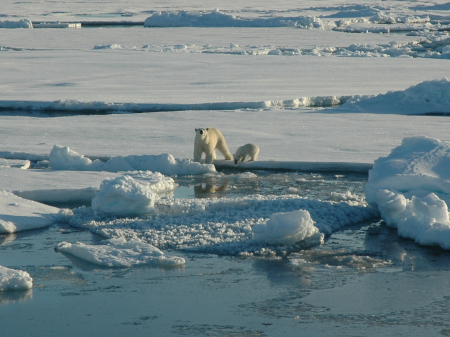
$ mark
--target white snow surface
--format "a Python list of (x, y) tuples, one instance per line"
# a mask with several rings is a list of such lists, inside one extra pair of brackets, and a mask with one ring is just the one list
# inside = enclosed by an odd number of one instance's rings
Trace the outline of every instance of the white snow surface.
[(120, 268), (141, 265), (176, 266), (180, 266), (186, 264), (183, 258), (175, 256), (167, 256), (159, 249), (149, 244), (144, 243), (137, 239), (127, 240), (123, 238), (118, 238), (104, 241), (101, 245), (87, 245), (80, 242), (75, 243), (71, 243), (63, 241), (56, 246), (55, 250), (62, 253), (69, 254), (87, 262), (104, 267), (116, 267)]
[(30, 276), (26, 271), (17, 270), (4, 267), (0, 265), (0, 291), (19, 290), (29, 289), (32, 288), (33, 280)]
[(412, 137), (404, 139), (401, 145), (393, 150), (389, 156), (380, 158), (375, 161), (374, 167), (369, 173), (369, 179), (365, 189), (367, 201), (379, 209), (383, 218), (389, 226), (398, 228), (399, 235), (410, 238), (423, 245), (438, 245), (445, 249), (450, 249), (450, 223), (448, 209), (448, 204), (450, 200), (450, 174), (448, 168), (450, 164), (450, 143), (427, 137)]

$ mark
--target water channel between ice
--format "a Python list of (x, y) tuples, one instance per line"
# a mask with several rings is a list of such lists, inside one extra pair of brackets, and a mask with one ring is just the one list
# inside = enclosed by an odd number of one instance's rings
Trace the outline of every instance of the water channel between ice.
[(343, 193), (350, 192), (361, 196), (364, 194), (363, 189), (367, 179), (367, 175), (354, 173), (349, 174), (335, 173), (317, 173), (283, 172), (260, 171), (237, 173), (229, 169), (216, 176), (179, 176), (175, 180), (179, 186), (174, 190), (173, 198), (205, 198), (238, 197), (252, 194), (269, 195), (297, 194), (306, 198), (326, 200), (330, 198), (332, 192)]

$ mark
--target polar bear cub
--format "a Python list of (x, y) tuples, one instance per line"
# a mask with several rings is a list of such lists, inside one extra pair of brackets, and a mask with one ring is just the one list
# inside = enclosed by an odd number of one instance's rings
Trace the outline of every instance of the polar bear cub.
[(235, 164), (245, 161), (249, 156), (250, 160), (251, 161), (256, 161), (258, 157), (259, 151), (259, 147), (253, 143), (249, 143), (238, 148), (234, 154), (234, 158)]
[(215, 150), (216, 149), (224, 156), (226, 160), (232, 160), (232, 156), (228, 148), (224, 137), (218, 129), (214, 128), (195, 128), (196, 134), (194, 145), (194, 162), (200, 162), (203, 153), (205, 153), (205, 164), (211, 164), (216, 159), (216, 155)]

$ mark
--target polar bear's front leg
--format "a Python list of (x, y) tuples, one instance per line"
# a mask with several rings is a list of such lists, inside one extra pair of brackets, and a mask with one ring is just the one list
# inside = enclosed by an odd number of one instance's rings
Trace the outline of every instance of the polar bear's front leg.
[(205, 164), (212, 164), (216, 157), (215, 152), (214, 150), (213, 152), (209, 154), (208, 153), (204, 153), (206, 154), (205, 160)]
[(201, 162), (201, 158), (203, 153), (203, 150), (200, 148), (195, 147), (194, 152), (194, 162), (199, 162), (199, 163)]

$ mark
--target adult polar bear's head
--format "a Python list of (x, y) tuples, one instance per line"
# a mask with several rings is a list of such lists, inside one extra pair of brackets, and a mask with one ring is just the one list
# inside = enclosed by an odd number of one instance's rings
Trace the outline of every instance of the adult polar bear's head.
[(196, 137), (205, 138), (209, 130), (209, 128), (197, 128), (195, 129), (196, 133)]

